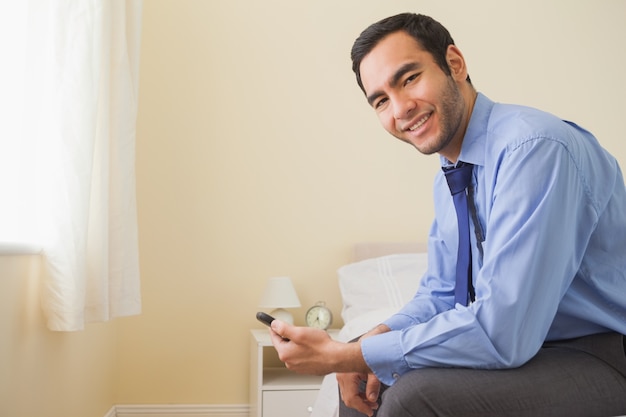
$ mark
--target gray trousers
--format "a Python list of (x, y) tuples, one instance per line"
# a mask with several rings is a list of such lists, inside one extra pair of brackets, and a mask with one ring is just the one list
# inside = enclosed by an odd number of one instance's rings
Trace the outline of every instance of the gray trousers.
[[(520, 368), (501, 370), (484, 370), (453, 368), (428, 368), (411, 371), (401, 377), (390, 387), (384, 387), (376, 417), (426, 417), (430, 416), (523, 417), (565, 416), (570, 417), (605, 417), (626, 415), (626, 341), (623, 335), (615, 333), (605, 333), (571, 340), (544, 344), (536, 356)], [(365, 417), (361, 413), (347, 407), (340, 401), (339, 417)]]

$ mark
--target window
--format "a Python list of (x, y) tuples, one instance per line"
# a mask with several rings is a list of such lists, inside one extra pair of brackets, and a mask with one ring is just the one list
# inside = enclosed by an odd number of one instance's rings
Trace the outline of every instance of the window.
[(0, 242), (40, 246), (47, 267), (42, 280), (42, 302), (51, 330), (81, 330), (87, 321), (104, 321), (113, 317), (137, 314), (140, 310), (139, 277), (134, 164), (135, 123), (137, 111), (139, 38), (142, 0), (20, 0), (1, 2), (0, 7), (0, 50), (4, 56), (0, 74)]
[(6, 243), (39, 244), (41, 239), (36, 231), (32, 208), (34, 207), (33, 194), (28, 191), (34, 182), (34, 170), (32, 156), (28, 154), (32, 146), (26, 133), (25, 106), (26, 92), (26, 52), (28, 40), (27, 25), (27, 12), (28, 2), (24, 1), (0, 3), (0, 49), (4, 54), (3, 64), (0, 68), (0, 134), (0, 194), (2, 198), (0, 205), (0, 242)]

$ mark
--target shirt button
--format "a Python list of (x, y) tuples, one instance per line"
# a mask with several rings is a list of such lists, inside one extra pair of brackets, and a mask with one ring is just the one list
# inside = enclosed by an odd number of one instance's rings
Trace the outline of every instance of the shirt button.
[(392, 372), (392, 376), (395, 380), (399, 379), (400, 375), (398, 373), (394, 372), (393, 374)]

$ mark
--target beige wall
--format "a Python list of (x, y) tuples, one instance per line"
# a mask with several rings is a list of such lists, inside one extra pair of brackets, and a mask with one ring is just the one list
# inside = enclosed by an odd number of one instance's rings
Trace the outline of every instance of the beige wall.
[(51, 332), (46, 329), (40, 307), (38, 289), (40, 262), (39, 256), (0, 256), (0, 372), (0, 416), (8, 417), (104, 417), (115, 402), (117, 337), (114, 323), (89, 325), (84, 332), (68, 333)]
[(84, 333), (54, 334), (44, 329), (36, 300), (35, 260), (28, 257), (0, 257), (0, 330), (4, 336), (0, 348), (0, 408), (2, 416), (102, 417), (112, 403), (176, 403), (241, 404), (247, 402), (248, 329), (261, 327), (254, 320), (258, 298), (268, 276), (291, 275), (304, 307), (293, 310), (300, 325), (307, 306), (324, 299), (338, 318), (341, 308), (334, 270), (349, 259), (351, 244), (362, 240), (425, 240), (432, 214), (430, 189), (438, 158), (424, 156), (384, 134), (355, 84), (348, 59), (351, 42), (368, 23), (406, 9), (430, 14), (446, 25), (465, 54), (475, 86), (494, 100), (539, 106), (576, 121), (596, 133), (602, 143), (626, 166), (622, 121), (626, 114), (626, 85), (623, 81), (626, 3), (622, 0), (435, 1), (367, 0), (145, 0), (144, 5), (137, 147), (137, 162), (143, 315), (106, 324), (90, 325)]

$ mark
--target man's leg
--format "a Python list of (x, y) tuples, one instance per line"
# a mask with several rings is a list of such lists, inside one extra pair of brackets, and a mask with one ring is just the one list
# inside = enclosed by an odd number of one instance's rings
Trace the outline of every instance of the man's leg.
[[(497, 416), (533, 417), (540, 416), (579, 416), (584, 417), (625, 415), (626, 411), (626, 377), (623, 373), (626, 366), (623, 344), (619, 334), (612, 337), (599, 337), (601, 348), (593, 347), (591, 352), (583, 346), (582, 351), (577, 344), (553, 344), (544, 348), (530, 361), (520, 368), (507, 370), (487, 370), (430, 368), (412, 371), (404, 375), (384, 393), (377, 417), (452, 416), (478, 416), (482, 417)], [(361, 417), (361, 414), (346, 414), (347, 408), (340, 406), (340, 417)]]

